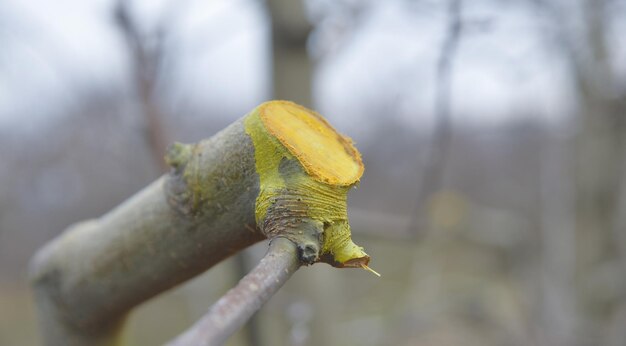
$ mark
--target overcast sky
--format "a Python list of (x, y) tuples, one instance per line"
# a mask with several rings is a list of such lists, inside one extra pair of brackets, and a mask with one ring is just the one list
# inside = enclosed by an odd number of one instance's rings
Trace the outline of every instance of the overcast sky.
[[(312, 0), (308, 3), (312, 18), (319, 25), (311, 41), (311, 51), (316, 58), (315, 93), (316, 107), (341, 127), (365, 113), (373, 101), (382, 98), (397, 99), (402, 110), (400, 118), (415, 127), (431, 121), (434, 101), (434, 69), (444, 37), (447, 17), (445, 3), (438, 1), (416, 1), (410, 8), (402, 1), (378, 2), (357, 21), (352, 21), (329, 0)], [(120, 35), (112, 23), (112, 1), (62, 0), (58, 1), (8, 0), (0, 7), (0, 127), (30, 128), (62, 116), (64, 107), (71, 106), (84, 88), (119, 89), (127, 85), (127, 63)], [(453, 113), (457, 122), (497, 123), (529, 114), (551, 122), (571, 112), (574, 104), (567, 66), (551, 44), (536, 12), (524, 2), (471, 1), (466, 3), (462, 14), (466, 27), (454, 62), (453, 89)], [(174, 64), (172, 76), (168, 76), (171, 103), (224, 104), (260, 102), (269, 96), (269, 50), (268, 21), (261, 2), (247, 0), (183, 1), (172, 7), (170, 1), (136, 1), (135, 10), (145, 28), (150, 29), (165, 12), (173, 17), (169, 64)], [(626, 28), (620, 21), (615, 35), (611, 36), (616, 56), (625, 61), (626, 35), (617, 35)], [(626, 68), (620, 64), (622, 74)]]

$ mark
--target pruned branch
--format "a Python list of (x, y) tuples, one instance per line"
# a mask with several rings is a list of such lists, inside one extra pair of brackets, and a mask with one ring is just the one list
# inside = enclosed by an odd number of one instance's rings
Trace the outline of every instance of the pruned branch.
[(271, 241), (268, 252), (258, 265), (233, 288), (217, 301), (201, 319), (185, 332), (168, 344), (168, 346), (186, 346), (219, 345), (225, 342), (227, 338), (243, 326), (252, 315), (277, 292), (300, 266), (298, 258), (296, 244), (284, 238), (278, 238)]
[(359, 180), (364, 169), (360, 155), (349, 139), (336, 132), (319, 114), (287, 101), (271, 101), (263, 104), (213, 137), (193, 145), (173, 144), (165, 157), (171, 171), (101, 218), (77, 224), (39, 250), (31, 262), (30, 275), (39, 311), (45, 345), (113, 345), (118, 336), (126, 314), (140, 303), (200, 273), (247, 246), (266, 238), (284, 238), (296, 245), (287, 245), (286, 240), (275, 240), (266, 259), (216, 305), (207, 318), (211, 321), (219, 318), (222, 324), (214, 324), (210, 333), (201, 328), (200, 334), (210, 336), (209, 340), (222, 340), (239, 327), (298, 268), (298, 260), (308, 264), (323, 261), (337, 267), (367, 268), (370, 258), (361, 248), (352, 242), (347, 217), (347, 193)]
[(169, 149), (168, 162), (172, 169), (170, 174), (162, 177), (101, 218), (77, 224), (49, 243), (37, 253), (31, 264), (30, 273), (40, 313), (45, 344), (58, 345), (110, 344), (111, 337), (129, 310), (148, 299), (203, 272), (215, 264), (265, 237), (255, 225), (255, 199), (259, 192), (259, 180), (255, 169), (254, 148), (252, 142), (245, 132), (243, 118), (208, 140), (192, 145), (176, 144)]

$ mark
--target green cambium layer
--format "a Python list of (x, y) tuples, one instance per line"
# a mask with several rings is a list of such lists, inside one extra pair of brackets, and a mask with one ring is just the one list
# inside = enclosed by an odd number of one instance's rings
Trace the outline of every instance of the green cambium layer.
[(259, 115), (260, 107), (256, 107), (245, 119), (245, 131), (251, 137), (255, 150), (255, 159), (256, 169), (260, 179), (260, 191), (256, 201), (256, 208), (255, 212), (257, 224), (262, 225), (267, 217), (275, 217), (267, 214), (278, 199), (285, 205), (293, 206), (294, 212), (293, 218), (305, 217), (319, 222), (323, 227), (323, 236), (320, 257), (327, 258), (329, 254), (332, 258), (331, 264), (342, 267), (358, 267), (369, 262), (369, 257), (362, 248), (352, 242), (350, 228), (347, 217), (347, 193), (353, 185), (346, 186), (332, 185), (318, 181), (306, 173), (296, 157), (290, 153), (284, 145), (267, 131)]

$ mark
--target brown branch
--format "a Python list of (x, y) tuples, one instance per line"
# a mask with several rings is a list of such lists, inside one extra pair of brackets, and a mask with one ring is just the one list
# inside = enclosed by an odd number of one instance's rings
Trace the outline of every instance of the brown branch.
[(219, 345), (224, 343), (228, 337), (241, 328), (252, 315), (277, 292), (300, 266), (297, 254), (297, 246), (292, 242), (284, 238), (278, 238), (271, 241), (268, 252), (258, 265), (233, 288), (217, 301), (201, 319), (185, 332), (168, 344), (170, 346), (213, 345)]

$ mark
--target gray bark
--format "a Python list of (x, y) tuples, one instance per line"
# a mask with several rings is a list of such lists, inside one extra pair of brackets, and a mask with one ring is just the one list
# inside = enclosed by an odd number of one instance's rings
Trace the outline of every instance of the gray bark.
[(168, 346), (207, 345), (219, 345), (224, 343), (226, 339), (245, 324), (248, 320), (291, 276), (301, 266), (298, 258), (296, 244), (284, 238), (275, 238), (271, 243), (267, 254), (254, 269), (239, 282), (237, 286), (232, 289), (210, 308), (208, 313), (187, 331), (168, 344)]
[(243, 120), (239, 120), (210, 139), (188, 146), (178, 144), (171, 147), (167, 159), (172, 168), (171, 174), (162, 177), (101, 218), (81, 223), (71, 227), (39, 251), (31, 263), (30, 274), (38, 306), (44, 344), (51, 345), (110, 344), (119, 331), (126, 313), (136, 305), (202, 272), (241, 249), (265, 238), (255, 225), (254, 209), (259, 187), (258, 175), (255, 170), (254, 148), (244, 129)]

